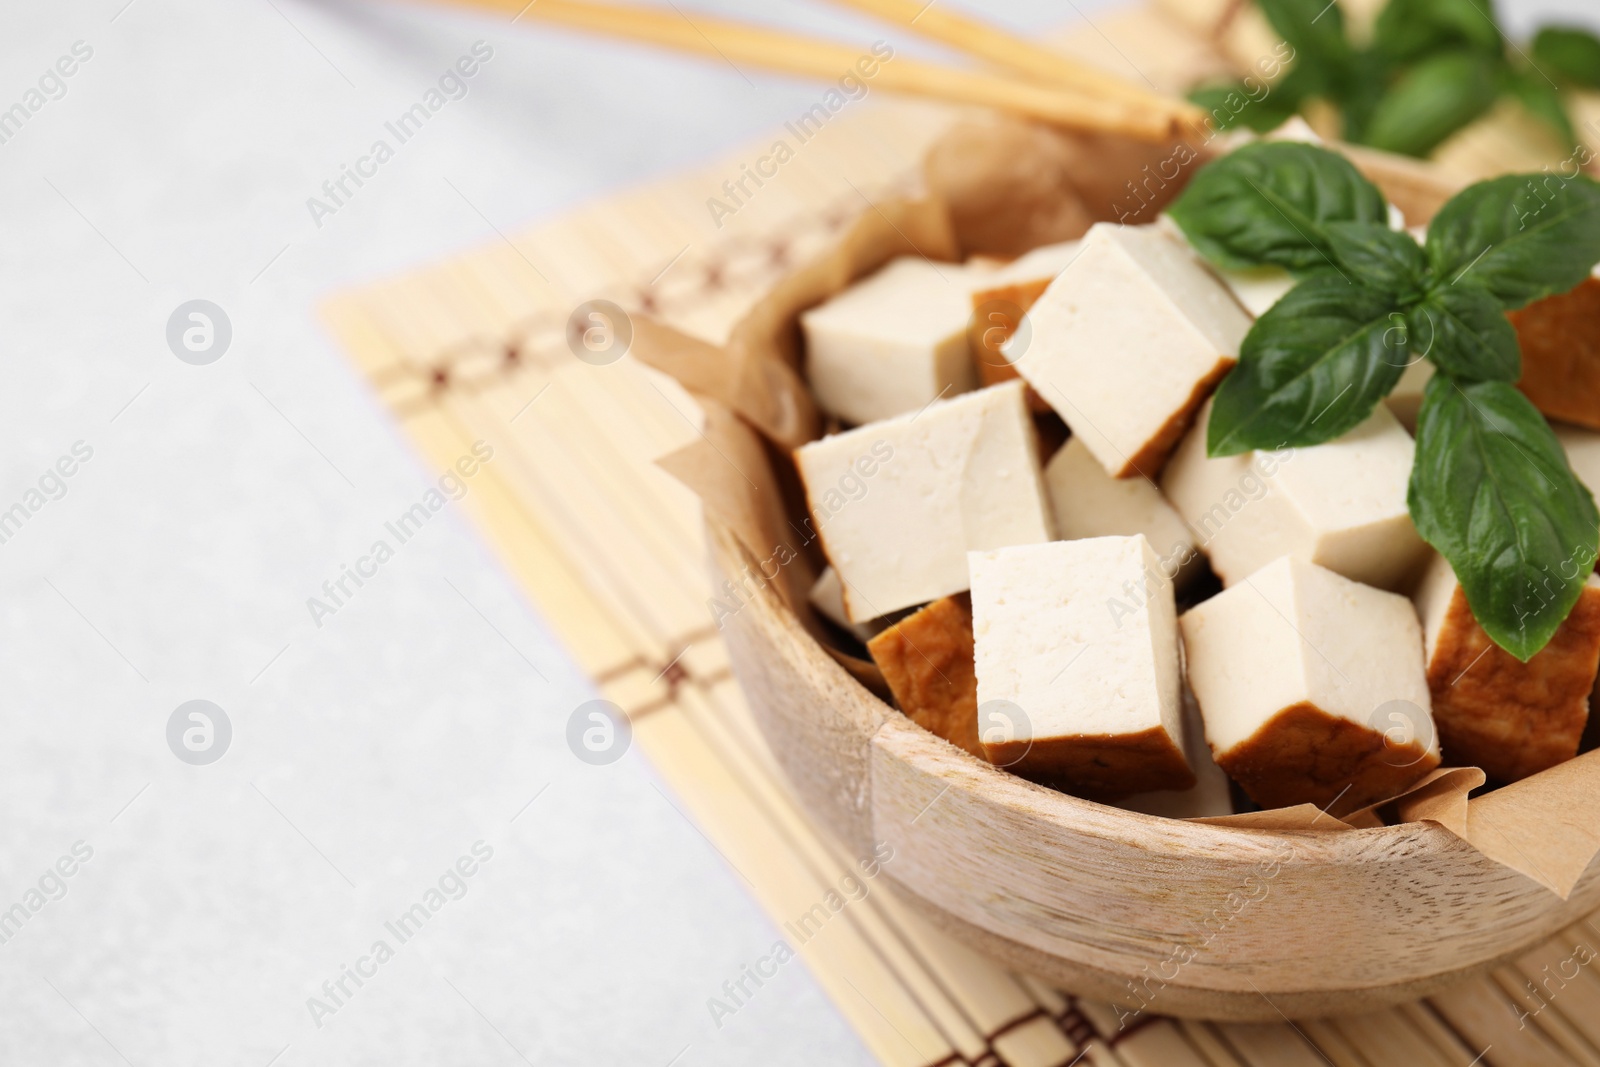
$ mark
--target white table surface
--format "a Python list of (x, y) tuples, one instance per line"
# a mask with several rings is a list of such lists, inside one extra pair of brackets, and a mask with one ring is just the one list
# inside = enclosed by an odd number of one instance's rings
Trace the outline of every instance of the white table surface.
[[(79, 442), (93, 453), (0, 549), (0, 916), (41, 884), (54, 895), (0, 945), (0, 1065), (68, 1065), (761, 1064), (866, 1064), (871, 1058), (801, 966), (787, 967), (719, 1029), (705, 1002), (779, 936), (723, 862), (670, 802), (637, 752), (608, 768), (582, 765), (565, 747), (566, 717), (593, 692), (457, 513), (442, 513), (320, 628), (305, 605), (426, 489), (430, 476), (313, 316), (327, 292), (411, 268), (559, 210), (684, 166), (772, 127), (814, 99), (815, 86), (609, 43), (520, 23), (400, 3), (297, 0), (11, 0), (0, 17), (0, 110), (11, 106), (80, 40), (93, 54), (0, 151), (0, 351), (14, 377), (0, 394), (0, 513), (17, 503)], [(455, 100), (333, 216), (315, 223), (305, 203), (480, 38), (495, 54)], [(180, 363), (164, 340), (168, 315), (194, 297), (220, 304), (234, 328), (230, 350), (206, 367)], [(205, 768), (183, 764), (166, 745), (168, 716), (195, 697), (223, 707), (235, 731), (227, 756)], [(415, 938), (402, 944), (384, 929), (480, 840), (494, 853)], [(695, 3), (862, 40), (898, 36), (817, 4)], [(398, 948), (318, 1026), (307, 1003), (381, 937)], [(1087, 16), (1041, 0), (983, 6), (1019, 28)], [(45, 874), (80, 841), (93, 857), (58, 882)], [(1561, 5), (1516, 5), (1514, 27)]]

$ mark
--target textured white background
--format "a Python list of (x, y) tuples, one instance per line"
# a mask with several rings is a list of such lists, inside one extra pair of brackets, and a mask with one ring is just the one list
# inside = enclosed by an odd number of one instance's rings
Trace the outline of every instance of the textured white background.
[[(94, 56), (0, 153), (0, 444), (0, 511), (81, 439), (94, 456), (0, 553), (0, 911), (81, 839), (95, 855), (0, 951), (0, 1062), (7, 1065), (434, 1064), (848, 1064), (870, 1059), (801, 966), (793, 963), (718, 1031), (704, 1002), (778, 937), (730, 871), (660, 791), (637, 752), (608, 769), (582, 766), (564, 746), (566, 716), (592, 693), (457, 514), (440, 515), (320, 630), (304, 604), (421, 495), (431, 478), (313, 318), (314, 301), (331, 290), (411, 268), (502, 231), (691, 163), (772, 127), (813, 101), (814, 85), (636, 49), (528, 25), (399, 3), (292, 0), (11, 0), (0, 15), (0, 109), (9, 106), (80, 39)], [(463, 100), (450, 104), (334, 217), (315, 227), (304, 203), (481, 37), (496, 51)], [(305, 1000), (357, 957), (480, 838), (495, 854), (454, 901), (319, 1030)], [(210, 768), (186, 767), (165, 747), (164, 724), (177, 704), (199, 696), (220, 703), (235, 724), (232, 750)], [(217, 301), (233, 321), (233, 348), (211, 367), (180, 364), (163, 341), (169, 312), (195, 296)], [(695, 3), (867, 41), (893, 34), (817, 4)], [(1087, 17), (1104, 3), (984, 4), (991, 16), (1027, 29)], [(1524, 28), (1537, 5), (1520, 4), (1509, 21)]]

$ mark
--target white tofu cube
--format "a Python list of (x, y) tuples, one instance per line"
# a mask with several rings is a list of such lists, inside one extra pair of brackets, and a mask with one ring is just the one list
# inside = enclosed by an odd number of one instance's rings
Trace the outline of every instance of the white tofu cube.
[(1184, 754), (1178, 644), (1172, 586), (1153, 577), (1159, 560), (1141, 535), (1020, 546), (970, 554), (980, 740), (991, 761), (1022, 776), (1088, 796), (1109, 798), (1159, 789), (1187, 789), (1195, 783)]
[(1552, 427), (1566, 454), (1570, 466), (1581, 482), (1593, 493), (1600, 497), (1600, 432), (1554, 421)]
[(808, 594), (808, 601), (819, 614), (841, 628), (853, 634), (864, 644), (884, 628), (877, 622), (853, 623), (845, 611), (842, 585), (838, 572), (831, 566), (826, 566), (818, 577)]
[(933, 263), (919, 256), (896, 258), (882, 269), (800, 316), (806, 347), (806, 374), (817, 399), (824, 409), (848, 423), (863, 424), (918, 410), (939, 396), (949, 397), (974, 389), (977, 381), (967, 341), (972, 285), (987, 272), (958, 264)]
[(1221, 283), (1195, 259), (1187, 247), (1154, 226), (1124, 226), (1102, 223), (1091, 228), (1077, 257), (1028, 311), (1030, 328), (1008, 342), (1005, 351), (1020, 373), (1084, 442), (1109, 473), (1117, 477), (1155, 476), (1190, 424), (1197, 409), (1237, 360), (1239, 345), (1252, 322)]
[[(1570, 466), (1580, 482), (1600, 499), (1600, 432), (1559, 422), (1553, 422), (1552, 427), (1564, 449)], [(1590, 700), (1591, 711), (1600, 707), (1600, 678), (1597, 678)]]
[(1422, 664), (1422, 629), (1408, 599), (1366, 586), (1304, 561), (1282, 557), (1181, 617), (1189, 682), (1201, 707), (1208, 741), (1218, 763), (1257, 803), (1269, 808), (1311, 802), (1338, 815), (1391, 796), (1418, 780), (1439, 763), (1439, 746), (1430, 715), (1430, 695)]
[(1198, 262), (1217, 277), (1252, 318), (1258, 318), (1298, 283), (1286, 269), (1270, 266), (1234, 269), (1216, 267), (1208, 262), (1189, 242), (1182, 230), (1169, 214), (1161, 214), (1155, 224), (1155, 228), (1181, 243)]
[(1444, 754), (1452, 765), (1480, 767), (1495, 782), (1515, 781), (1576, 756), (1589, 713), (1589, 700), (1600, 664), (1600, 579), (1592, 575), (1576, 606), (1547, 646), (1525, 663), (1493, 644), (1476, 620), (1448, 561), (1435, 554), (1414, 597), (1424, 630), (1427, 676)]
[(922, 410), (821, 439), (796, 449), (795, 456), (824, 552), (840, 576), (846, 615), (858, 623), (968, 589), (967, 551), (1051, 540), (1053, 531), (1043, 488), (1034, 428), (1024, 408), (1022, 383), (1017, 381), (931, 404)]
[(1249, 269), (1217, 269), (1216, 273), (1242, 307), (1254, 318), (1259, 318), (1293, 288), (1297, 283), (1291, 274), (1282, 268), (1264, 267)]
[(1311, 447), (1210, 458), (1206, 456), (1206, 425), (1211, 411), (1208, 405), (1166, 469), (1160, 484), (1167, 498), (1189, 525), (1199, 547), (1225, 585), (1231, 585), (1284, 554), (1325, 567), (1354, 580), (1389, 590), (1402, 587), (1416, 574), (1427, 550), (1408, 513), (1407, 494), (1415, 444), (1388, 409), (1379, 405), (1365, 422), (1335, 441)]
[[(1034, 249), (1008, 264), (998, 267), (975, 284), (971, 299), (973, 314), (969, 343), (980, 381), (986, 386), (1019, 377), (1017, 371), (1001, 349), (1020, 325), (1024, 315), (1054, 279), (1076, 258), (1081, 242), (1070, 241)], [(1036, 394), (1029, 397), (1030, 410), (1043, 412), (1050, 409)]]
[(1068, 268), (1080, 253), (1082, 241), (1069, 241), (1039, 247), (996, 269), (974, 283), (972, 302), (975, 307), (990, 299), (1011, 300), (1025, 312), (1059, 275)]
[(1386, 405), (1409, 434), (1415, 435), (1424, 390), (1434, 375), (1433, 365), (1425, 360), (1419, 360), (1406, 368), (1395, 388), (1385, 399)]
[(1117, 479), (1110, 477), (1080, 439), (1072, 437), (1045, 466), (1045, 481), (1058, 537), (1069, 540), (1095, 537), (1143, 535), (1160, 558), (1160, 574), (1180, 585), (1197, 571), (1200, 556), (1186, 524), (1153, 483), (1143, 478)]

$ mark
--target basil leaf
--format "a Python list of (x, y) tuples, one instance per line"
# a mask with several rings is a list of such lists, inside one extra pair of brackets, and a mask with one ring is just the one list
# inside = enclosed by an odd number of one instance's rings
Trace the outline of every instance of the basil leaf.
[(1414, 356), (1427, 356), (1442, 372), (1462, 381), (1517, 381), (1521, 375), (1521, 352), (1516, 332), (1495, 296), (1478, 286), (1465, 283), (1440, 286), (1407, 313), (1407, 326)]
[(1557, 79), (1588, 88), (1600, 88), (1600, 38), (1583, 29), (1564, 27), (1546, 27), (1539, 31), (1532, 44), (1532, 57), (1535, 65)]
[(1533, 70), (1509, 72), (1506, 82), (1506, 91), (1521, 103), (1528, 112), (1551, 127), (1561, 139), (1563, 146), (1569, 148), (1579, 142), (1576, 131), (1560, 91), (1540, 72)]
[(1391, 61), (1374, 46), (1357, 52), (1353, 59), (1348, 78), (1338, 93), (1337, 102), (1340, 108), (1341, 138), (1348, 143), (1364, 143), (1373, 116), (1386, 93), (1394, 74)]
[(1302, 282), (1258, 319), (1242, 343), (1239, 364), (1229, 373), (1216, 393), (1207, 433), (1208, 454), (1214, 457), (1261, 449), (1308, 446), (1337, 438), (1364, 421), (1398, 381), (1409, 358), (1403, 314), (1394, 296), (1324, 272)]
[(1364, 143), (1388, 151), (1420, 157), (1427, 155), (1448, 137), (1486, 112), (1498, 97), (1496, 63), (1480, 55), (1460, 52), (1430, 57), (1409, 70), (1378, 103), (1365, 132)]
[(1493, 15), (1490, 0), (1389, 0), (1376, 21), (1374, 33), (1375, 45), (1394, 60), (1409, 63), (1442, 51), (1469, 50), (1496, 57), (1503, 54), (1502, 33)]
[(1407, 233), (1397, 232), (1382, 224), (1366, 222), (1333, 222), (1325, 227), (1331, 257), (1346, 275), (1366, 286), (1393, 291), (1402, 302), (1420, 297), (1427, 278), (1427, 257), (1421, 246)]
[(1330, 3), (1325, 0), (1257, 0), (1257, 6), (1273, 28), (1295, 51), (1295, 69), (1302, 70), (1306, 86), (1315, 95), (1336, 96), (1338, 87), (1345, 81), (1352, 52), (1345, 30), (1342, 10), (1338, 3)]
[(1428, 383), (1419, 417), (1415, 460), (1407, 500), (1419, 533), (1451, 562), (1476, 619), (1495, 643), (1525, 662), (1545, 646), (1570, 612), (1594, 566), (1600, 537), (1600, 514), (1591, 495), (1573, 475), (1561, 447), (1543, 416), (1510, 383), (1490, 382), (1460, 385), (1441, 375)]
[(1465, 279), (1490, 291), (1510, 311), (1545, 297), (1570, 291), (1585, 279), (1600, 258), (1600, 185), (1587, 178), (1548, 173), (1522, 176), (1510, 175), (1471, 185), (1446, 203), (1430, 225), (1426, 249), (1438, 280), (1449, 284)]
[(1301, 272), (1330, 264), (1323, 227), (1334, 221), (1385, 222), (1388, 213), (1382, 193), (1343, 157), (1313, 145), (1285, 142), (1250, 144), (1201, 168), (1168, 212), (1198, 251), (1213, 264), (1231, 269), (1273, 265)]
[[(1197, 87), (1188, 94), (1188, 99), (1210, 113), (1215, 130), (1219, 132), (1240, 126), (1259, 132), (1274, 130), (1294, 114), (1299, 102), (1283, 92), (1281, 86), (1272, 86), (1265, 95), (1257, 97), (1244, 82)], [(1265, 82), (1257, 82), (1255, 93), (1267, 87)]]

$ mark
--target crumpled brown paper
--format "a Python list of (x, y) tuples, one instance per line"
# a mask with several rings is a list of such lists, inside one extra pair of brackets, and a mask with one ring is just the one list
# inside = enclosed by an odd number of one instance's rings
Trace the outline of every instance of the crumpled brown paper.
[[(711, 519), (732, 533), (749, 555), (748, 565), (774, 584), (784, 602), (819, 640), (823, 632), (806, 600), (818, 556), (792, 485), (791, 449), (820, 434), (817, 410), (803, 383), (795, 316), (895, 256), (911, 253), (954, 262), (964, 252), (1010, 253), (1079, 236), (1092, 220), (1117, 217), (1116, 190), (1149, 174), (1151, 148), (1078, 138), (1000, 118), (962, 124), (930, 153), (926, 195), (868, 205), (827, 254), (803, 265), (760, 300), (731, 332), (726, 346), (715, 346), (647, 321), (636, 322), (633, 352), (643, 361), (672, 375), (700, 398), (708, 413), (703, 440), (662, 459), (661, 464), (700, 496)], [(1349, 832), (1396, 822), (1431, 822), (1566, 899), (1600, 849), (1600, 761), (1599, 750), (1487, 795), (1470, 798), (1485, 778), (1477, 768), (1440, 768), (1398, 796), (1337, 819), (1310, 805), (1195, 820), (1238, 828), (1286, 832)], [(1412, 161), (1399, 161), (1369, 152), (1351, 153), (1360, 168), (1404, 207), (1411, 222), (1425, 222), (1455, 188), (1448, 180), (1436, 183)], [(885, 695), (875, 666), (821, 642), (837, 662), (871, 690)], [(1145, 218), (1179, 190), (1170, 182), (1140, 217)], [(772, 565), (783, 554), (793, 562)]]
[(1283, 808), (1221, 816), (1198, 818), (1191, 821), (1240, 828), (1279, 831), (1330, 831), (1373, 828), (1395, 822), (1434, 822), (1465, 839), (1470, 792), (1485, 784), (1486, 776), (1479, 768), (1444, 767), (1436, 769), (1401, 793), (1336, 818), (1310, 803)]
[(873, 693), (887, 701), (891, 693), (877, 663), (842, 651), (823, 638), (823, 631), (805, 597), (817, 573), (811, 565), (813, 536), (806, 527), (788, 520), (775, 469), (761, 436), (714, 398), (697, 397), (706, 415), (701, 440), (659, 458), (658, 464), (699, 496), (707, 516), (732, 533), (746, 555), (741, 573), (728, 577), (731, 588), (713, 589), (710, 606), (714, 619), (719, 611), (736, 612), (758, 584), (771, 586), (836, 662)]

